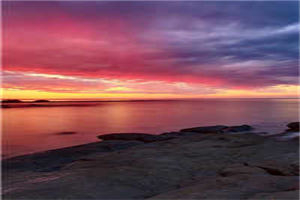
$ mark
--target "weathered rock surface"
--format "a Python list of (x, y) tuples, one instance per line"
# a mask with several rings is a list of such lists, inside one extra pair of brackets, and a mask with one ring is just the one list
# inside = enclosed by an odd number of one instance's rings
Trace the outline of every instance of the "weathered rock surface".
[(297, 188), (298, 177), (286, 177), (263, 175), (254, 175), (256, 174), (249, 175), (243, 174), (241, 175), (236, 175), (228, 177), (217, 177), (214, 179), (209, 178), (203, 179), (196, 184), (191, 186), (185, 187), (181, 189), (176, 190), (150, 198), (151, 200), (158, 199), (226, 199), (253, 199), (257, 200), (266, 199), (271, 200), (270, 196), (271, 197), (279, 197), (280, 192), (280, 200), (294, 199), (298, 199), (299, 192)]
[(298, 199), (299, 165), (299, 141), (295, 140), (283, 141), (278, 141), (272, 138), (263, 137), (253, 134), (223, 134), (219, 133), (203, 134), (192, 132), (170, 132), (161, 135), (174, 137), (166, 140), (148, 142), (140, 141), (138, 137), (129, 136), (132, 139), (111, 140), (24, 156), (3, 160), (3, 199), (122, 199), (234, 199)]
[(3, 171), (23, 171), (44, 172), (48, 172), (55, 171), (60, 169), (67, 164), (71, 163), (77, 160), (85, 159), (89, 155), (100, 153), (110, 152), (125, 149), (134, 146), (139, 145), (144, 143), (137, 141), (105, 141), (101, 142), (97, 142), (65, 148), (53, 150), (16, 157), (4, 160), (2, 167)]

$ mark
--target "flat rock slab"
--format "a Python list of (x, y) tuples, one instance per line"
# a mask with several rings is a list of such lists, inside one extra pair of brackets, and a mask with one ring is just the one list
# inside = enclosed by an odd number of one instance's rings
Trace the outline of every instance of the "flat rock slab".
[(230, 128), (228, 126), (220, 125), (215, 125), (217, 126), (213, 126), (197, 127), (190, 128), (179, 130), (182, 132), (189, 132), (206, 133), (222, 133), (224, 129)]
[(217, 125), (215, 126), (208, 126), (198, 127), (183, 129), (179, 131), (184, 132), (189, 132), (206, 133), (232, 133), (241, 132), (250, 131), (253, 129), (252, 127), (248, 125), (232, 126)]
[(248, 175), (242, 174), (244, 175), (236, 175), (228, 177), (218, 177), (214, 179), (206, 178), (196, 184), (172, 191), (150, 198), (151, 200), (168, 199), (176, 199), (180, 200), (185, 199), (219, 199), (217, 200), (226, 199), (269, 199), (273, 199), (269, 197), (278, 197), (279, 192), (280, 194), (281, 200), (292, 199), (297, 199), (299, 192), (297, 188), (297, 184), (299, 181), (298, 177), (294, 177), (292, 176), (286, 177), (263, 175)]
[(111, 133), (113, 134), (109, 134), (99, 135), (98, 138), (104, 140), (104, 141), (111, 140), (121, 140), (130, 141), (134, 140), (143, 142), (147, 143), (152, 142), (162, 141), (164, 140), (173, 139), (174, 137), (175, 136), (167, 135), (156, 135), (141, 133)]
[[(248, 199), (276, 197), (289, 197), (289, 199), (298, 199), (298, 187), (297, 164), (299, 160), (299, 141), (294, 140), (281, 142), (270, 138), (266, 138), (251, 134), (237, 135), (214, 133), (210, 134), (197, 134), (177, 137), (172, 139), (147, 143), (135, 140), (131, 141), (122, 141), (118, 140), (95, 143), (9, 159), (3, 161), (3, 199), (128, 199)], [(51, 170), (43, 170), (51, 165)]]
[(59, 149), (53, 150), (21, 156), (16, 157), (7, 159), (2, 162), (2, 171), (18, 171), (49, 172), (58, 170), (67, 164), (71, 163), (77, 160), (86, 159), (86, 156), (101, 153), (111, 152), (128, 148), (139, 145), (144, 143), (137, 141), (109, 141), (97, 142), (81, 145)]

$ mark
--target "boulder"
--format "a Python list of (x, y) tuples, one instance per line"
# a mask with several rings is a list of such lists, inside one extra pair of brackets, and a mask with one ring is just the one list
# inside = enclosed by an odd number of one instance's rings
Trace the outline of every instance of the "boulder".
[(287, 131), (292, 132), (299, 132), (299, 126), (300, 122), (292, 122), (288, 124), (287, 123), (287, 127), (290, 129), (287, 129)]
[(189, 128), (180, 130), (180, 132), (189, 132), (206, 133), (222, 133), (224, 129), (229, 128), (228, 126), (221, 125), (217, 125), (215, 126), (211, 126), (197, 127)]

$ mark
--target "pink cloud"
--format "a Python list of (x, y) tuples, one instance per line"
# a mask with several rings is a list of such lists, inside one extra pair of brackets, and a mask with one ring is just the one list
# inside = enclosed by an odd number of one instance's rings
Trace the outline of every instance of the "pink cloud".
[[(179, 25), (183, 25), (188, 22), (185, 17), (181, 18), (178, 26), (177, 17), (161, 18), (145, 20), (125, 20), (126, 13), (101, 14), (84, 12), (71, 12), (72, 8), (80, 9), (75, 6), (67, 7), (71, 10), (65, 10), (57, 4), (52, 6), (40, 3), (37, 11), (35, 7), (17, 6), (6, 6), (4, 10), (3, 25), (3, 70), (24, 73), (35, 73), (61, 75), (75, 77), (79, 80), (60, 80), (49, 78), (42, 78), (24, 77), (18, 81), (8, 76), (4, 81), (4, 87), (22, 87), (26, 89), (38, 89), (59, 91), (63, 88), (69, 91), (93, 91), (99, 89), (106, 89), (110, 87), (103, 83), (99, 84), (87, 82), (80, 80), (85, 78), (98, 79), (117, 79), (121, 81), (134, 80), (136, 85), (130, 85), (134, 90), (151, 92), (157, 88), (146, 84), (141, 86), (145, 83), (161, 81), (165, 91), (176, 93), (180, 90), (187, 91), (174, 85), (179, 82), (210, 88), (225, 88), (246, 89), (293, 82), (289, 78), (277, 76), (283, 72), (288, 76), (293, 66), (284, 71), (276, 71), (276, 74), (272, 74), (272, 69), (277, 63), (263, 60), (259, 62), (255, 61), (234, 63), (229, 59), (214, 57), (212, 61), (210, 55), (219, 49), (214, 46), (206, 52), (201, 51), (201, 45), (208, 47), (218, 42), (201, 41), (216, 35), (210, 32), (216, 29), (206, 27), (210, 22), (203, 23), (200, 30), (198, 20), (196, 20), (184, 31), (175, 31)], [(237, 37), (241, 35), (236, 30), (231, 30), (224, 35)], [(165, 33), (181, 33), (180, 37), (172, 34)], [(198, 92), (193, 89), (188, 92)], [(284, 65), (292, 65), (284, 63), (278, 63)], [(155, 26), (158, 21), (159, 26)], [(222, 43), (226, 43), (225, 38)]]

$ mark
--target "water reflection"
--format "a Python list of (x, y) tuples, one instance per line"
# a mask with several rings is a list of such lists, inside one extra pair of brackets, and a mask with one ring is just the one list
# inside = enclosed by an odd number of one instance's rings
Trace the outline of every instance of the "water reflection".
[[(251, 124), (261, 128), (266, 128), (273, 131), (280, 131), (277, 129), (284, 129), (284, 125), (288, 122), (298, 120), (298, 99), (281, 100), (269, 99), (260, 100), (210, 100), (188, 101), (166, 101), (132, 102), (115, 102), (93, 103), (95, 106), (57, 107), (39, 107), (2, 109), (3, 119), (3, 152), (6, 156), (10, 156), (51, 149), (97, 141), (96, 135), (115, 132), (132, 132), (159, 133), (167, 131), (175, 131), (182, 128), (205, 125), (226, 124), (226, 125), (247, 124)], [(57, 135), (57, 133), (65, 131), (74, 131), (78, 134), (66, 135)]]

